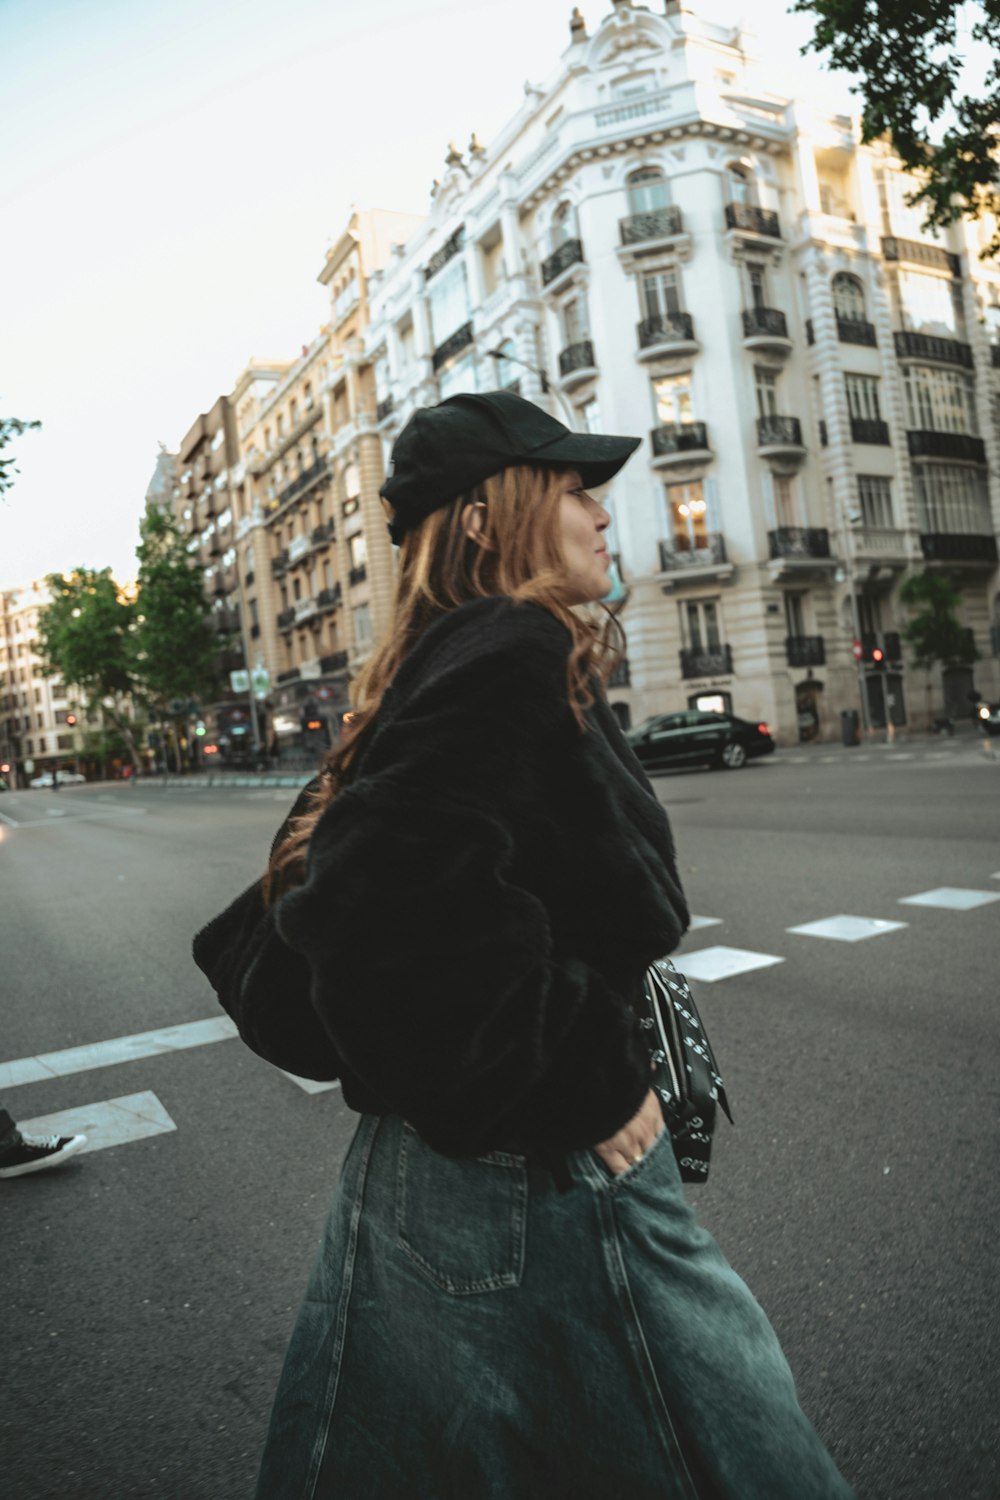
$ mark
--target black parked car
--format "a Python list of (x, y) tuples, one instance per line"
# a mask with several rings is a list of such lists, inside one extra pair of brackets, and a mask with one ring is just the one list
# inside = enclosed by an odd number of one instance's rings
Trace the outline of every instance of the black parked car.
[(635, 754), (648, 772), (686, 765), (707, 764), (734, 769), (742, 767), (749, 758), (773, 753), (775, 745), (766, 724), (754, 724), (727, 713), (692, 711), (650, 717), (627, 732), (627, 737)]

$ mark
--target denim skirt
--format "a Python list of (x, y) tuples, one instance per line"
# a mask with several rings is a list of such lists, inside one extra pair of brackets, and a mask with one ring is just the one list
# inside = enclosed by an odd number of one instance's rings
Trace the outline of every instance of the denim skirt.
[(510, 1153), (456, 1161), (436, 1153), (398, 1116), (362, 1116), (346, 1159), (321, 1247), (286, 1355), (262, 1460), (256, 1500), (569, 1500), (851, 1500), (852, 1493), (799, 1406), (790, 1371), (764, 1312), (696, 1219), (684, 1195), (668, 1134), (622, 1176), (614, 1177), (593, 1152), (570, 1157), (573, 1188), (565, 1193)]

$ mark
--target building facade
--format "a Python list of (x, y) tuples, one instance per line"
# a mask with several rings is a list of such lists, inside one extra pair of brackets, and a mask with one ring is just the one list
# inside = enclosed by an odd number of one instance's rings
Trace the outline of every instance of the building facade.
[[(370, 282), (370, 320), (364, 343), (373, 371), (383, 461), (410, 411), (459, 391), (513, 385), (579, 429), (644, 433), (644, 446), (609, 489), (613, 543), (629, 593), (624, 615), (630, 654), (611, 695), (623, 721), (687, 707), (721, 707), (770, 726), (781, 742), (840, 735), (842, 710), (862, 710), (867, 724), (921, 727), (934, 710), (966, 711), (969, 689), (1000, 697), (1000, 578), (997, 561), (1000, 497), (997, 398), (1000, 358), (1000, 271), (977, 260), (987, 229), (963, 223), (932, 237), (904, 199), (912, 187), (886, 145), (861, 146), (858, 122), (769, 89), (745, 32), (707, 22), (673, 0), (659, 13), (618, 0), (593, 37), (574, 13), (567, 52), (543, 87), (526, 86), (522, 105), (491, 145), (449, 150), (428, 218)], [(955, 581), (980, 658), (974, 670), (926, 677), (904, 659), (899, 582), (920, 568), (940, 569)], [(855, 661), (877, 643), (889, 666)]]
[(0, 764), (11, 768), (1, 774), (10, 787), (25, 787), (37, 774), (57, 768), (77, 770), (80, 728), (67, 725), (67, 715), (77, 711), (59, 677), (43, 675), (43, 660), (39, 652), (37, 630), (39, 612), (51, 602), (44, 582), (35, 582), (24, 588), (0, 593)]

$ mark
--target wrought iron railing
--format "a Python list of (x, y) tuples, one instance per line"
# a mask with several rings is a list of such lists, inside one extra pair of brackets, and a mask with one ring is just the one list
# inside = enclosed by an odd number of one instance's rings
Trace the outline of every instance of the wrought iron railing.
[(341, 603), (342, 595), (340, 582), (331, 587), (322, 589), (318, 594), (316, 598), (317, 605), (320, 610), (334, 609)]
[(994, 563), (998, 560), (997, 537), (987, 534), (936, 533), (922, 533), (919, 537), (924, 560), (948, 562), (967, 561)]
[(276, 577), (281, 576), (287, 569), (289, 565), (289, 555), (287, 550), (283, 550), (278, 555), (271, 559), (271, 566), (272, 574)]
[(972, 347), (964, 342), (944, 337), (905, 330), (898, 330), (893, 333), (897, 357), (904, 359), (924, 359), (957, 365), (971, 370), (974, 366)]
[(691, 314), (684, 312), (654, 314), (639, 322), (637, 326), (638, 343), (644, 349), (654, 346), (694, 341), (693, 320)]
[(725, 208), (726, 225), (730, 229), (749, 231), (772, 238), (781, 239), (779, 217), (775, 211), (763, 208), (757, 205), (740, 203), (728, 203)]
[(732, 664), (732, 650), (729, 644), (721, 644), (714, 647), (685, 647), (680, 650), (681, 675), (683, 679), (699, 678), (731, 674), (733, 669)]
[(676, 205), (668, 205), (660, 208), (627, 216), (619, 221), (620, 238), (622, 245), (629, 245), (651, 240), (673, 237), (682, 233), (682, 213)]
[(471, 320), (461, 326), (434, 350), (432, 358), (433, 367), (436, 372), (455, 355), (472, 343), (473, 339), (473, 326)]
[(653, 429), (650, 434), (652, 448), (654, 455), (661, 457), (709, 449), (706, 423), (699, 421), (690, 421), (677, 423), (663, 424)]
[(459, 227), (430, 259), (427, 263), (424, 274), (425, 282), (430, 280), (435, 275), (461, 250), (464, 242), (464, 225)]
[(891, 439), (888, 425), (884, 420), (856, 417), (850, 417), (852, 440), (857, 443), (863, 443), (877, 445), (890, 445)]
[(595, 361), (593, 345), (591, 339), (584, 339), (570, 345), (561, 351), (558, 358), (559, 367), (561, 376), (565, 377), (578, 370), (595, 368)]
[(781, 527), (768, 532), (769, 557), (773, 560), (784, 558), (830, 558), (829, 530), (823, 528)]
[(799, 419), (791, 416), (775, 415), (768, 415), (757, 418), (757, 430), (758, 446), (778, 446), (802, 447), (801, 425)]
[(320, 668), (323, 673), (331, 673), (345, 669), (348, 663), (348, 651), (336, 651), (320, 658)]
[(908, 431), (907, 438), (910, 456), (917, 457), (951, 458), (983, 464), (987, 463), (983, 438), (968, 434), (921, 429)]
[(394, 408), (394, 397), (390, 394), (385, 397), (376, 404), (376, 420), (379, 424), (386, 419), (392, 412)]
[(311, 541), (313, 545), (320, 545), (335, 540), (335, 523), (332, 518), (315, 526), (311, 534)]
[(688, 570), (708, 566), (726, 565), (727, 559), (724, 537), (720, 534), (714, 533), (709, 535), (698, 545), (683, 545), (688, 540), (675, 538), (671, 541), (660, 540), (658, 544), (660, 571), (664, 573), (680, 570)]
[(877, 347), (877, 339), (875, 326), (867, 320), (836, 315), (837, 338), (840, 342)]
[(292, 606), (279, 612), (276, 622), (278, 629), (283, 631), (291, 628), (294, 624), (296, 616), (296, 611)]
[(301, 675), (299, 667), (293, 667), (278, 673), (276, 679), (277, 684), (285, 684), (299, 679)]
[(348, 577), (350, 585), (354, 585), (359, 584), (365, 580), (367, 576), (367, 572), (365, 563), (350, 569)]
[(755, 307), (742, 310), (743, 337), (747, 338), (763, 336), (775, 336), (784, 339), (788, 337), (787, 321), (785, 313), (778, 309), (763, 307)]
[(307, 489), (326, 473), (329, 466), (327, 457), (323, 456), (316, 460), (293, 481), (279, 492), (278, 499), (279, 505), (283, 505)]
[(796, 668), (825, 665), (825, 645), (823, 636), (788, 636), (785, 642), (786, 658), (788, 665)]
[(565, 241), (548, 257), (542, 262), (541, 275), (543, 285), (547, 286), (574, 264), (583, 263), (584, 259), (582, 242), (577, 237)]

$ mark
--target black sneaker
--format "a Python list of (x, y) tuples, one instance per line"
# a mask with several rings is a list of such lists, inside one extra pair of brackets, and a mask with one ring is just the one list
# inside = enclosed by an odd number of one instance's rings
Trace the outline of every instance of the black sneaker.
[(45, 1138), (33, 1137), (22, 1133), (20, 1142), (0, 1153), (0, 1178), (13, 1177), (38, 1171), (59, 1165), (85, 1145), (88, 1138), (82, 1133), (70, 1137), (56, 1136)]

